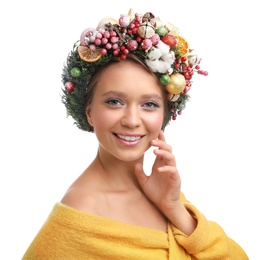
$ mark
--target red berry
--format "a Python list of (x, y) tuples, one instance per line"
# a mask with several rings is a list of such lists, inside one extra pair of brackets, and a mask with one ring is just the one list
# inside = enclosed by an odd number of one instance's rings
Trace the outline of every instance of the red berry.
[(108, 52), (107, 51), (104, 47), (103, 50), (102, 48), (100, 52), (103, 56), (104, 55)]
[(132, 29), (132, 34), (137, 34), (138, 28), (139, 27), (136, 27)]
[(107, 44), (108, 40), (108, 39), (104, 37), (104, 38), (101, 39), (101, 43), (103, 44)]
[(120, 52), (117, 48), (115, 51), (114, 49), (113, 55), (117, 57), (119, 54)]
[(106, 49), (111, 49), (112, 48), (112, 44), (111, 43), (107, 43), (105, 46)]
[(139, 35), (136, 39), (137, 42), (141, 42), (142, 40), (142, 39)]
[(130, 51), (133, 51), (137, 49), (138, 45), (138, 42), (135, 40), (132, 39), (130, 40), (129, 41), (126, 46), (128, 47), (126, 48)]
[(110, 37), (115, 37), (116, 36), (116, 32), (114, 31), (110, 31)]
[(125, 48), (122, 50), (123, 54), (127, 55), (129, 52), (129, 50)]
[(126, 60), (126, 55), (124, 54), (120, 54), (119, 58), (122, 60)]

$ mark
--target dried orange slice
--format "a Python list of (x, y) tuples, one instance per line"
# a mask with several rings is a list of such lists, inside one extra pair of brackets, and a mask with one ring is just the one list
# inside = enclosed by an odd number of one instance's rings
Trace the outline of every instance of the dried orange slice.
[(88, 47), (86, 46), (80, 46), (82, 45), (78, 46), (78, 53), (82, 60), (86, 61), (87, 62), (95, 62), (100, 59), (102, 55), (99, 48), (93, 51)]
[(175, 35), (176, 40), (177, 38), (177, 43), (176, 47), (178, 48), (181, 55), (182, 56), (186, 56), (188, 54), (189, 50), (189, 45), (185, 38), (182, 37), (178, 35)]

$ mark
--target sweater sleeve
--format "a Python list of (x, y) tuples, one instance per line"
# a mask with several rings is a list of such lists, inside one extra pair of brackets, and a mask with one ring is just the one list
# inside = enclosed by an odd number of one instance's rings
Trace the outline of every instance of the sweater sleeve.
[(189, 236), (188, 236), (182, 232), (173, 225), (171, 225), (172, 230), (175, 238), (178, 243), (192, 256), (192, 259), (200, 259), (204, 260), (208, 259), (213, 260), (248, 260), (249, 258), (241, 247), (233, 240), (227, 236), (222, 228), (216, 223), (212, 221), (208, 221), (203, 214), (198, 211), (192, 204), (187, 201), (181, 192), (181, 199), (187, 209), (193, 216), (197, 221), (197, 226), (194, 232)]

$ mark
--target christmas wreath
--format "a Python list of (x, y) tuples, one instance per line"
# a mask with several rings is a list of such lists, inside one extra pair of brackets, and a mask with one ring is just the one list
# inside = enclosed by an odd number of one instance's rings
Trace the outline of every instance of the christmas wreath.
[(62, 101), (66, 107), (67, 115), (73, 118), (77, 127), (83, 130), (93, 132), (93, 127), (89, 125), (85, 114), (86, 100), (86, 93), (90, 80), (99, 69), (110, 62), (125, 60), (128, 54), (133, 54), (140, 58), (147, 66), (158, 78), (163, 87), (167, 90), (168, 107), (169, 115), (163, 127), (164, 128), (170, 119), (175, 120), (185, 107), (186, 103), (189, 98), (188, 92), (192, 85), (192, 78), (195, 73), (201, 74), (206, 76), (208, 73), (200, 69), (200, 59), (194, 50), (190, 49), (187, 41), (184, 37), (180, 36), (178, 28), (169, 23), (164, 24), (150, 12), (141, 15), (136, 13), (131, 9), (127, 15), (121, 15), (118, 21), (112, 18), (108, 18), (102, 19), (96, 28), (88, 28), (82, 32), (80, 38), (74, 45), (72, 50), (69, 54), (63, 69), (62, 80), (64, 86), (62, 90)]

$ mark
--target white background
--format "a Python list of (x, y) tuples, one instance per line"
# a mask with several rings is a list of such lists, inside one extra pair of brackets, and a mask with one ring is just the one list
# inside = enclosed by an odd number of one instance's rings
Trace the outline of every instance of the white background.
[[(273, 22), (270, 1), (246, 1), (240, 0), (216, 1), (137, 1), (114, 0), (94, 1), (72, 0), (60, 1), (17, 1), (3, 1), (0, 10), (1, 44), (0, 69), (1, 74), (0, 99), (1, 127), (0, 142), (0, 203), (1, 207), (0, 220), (0, 259), (11, 260), (20, 259), (48, 215), (56, 201), (60, 200), (70, 183), (84, 170), (94, 157), (97, 149), (97, 143), (93, 134), (78, 130), (70, 118), (66, 119), (66, 113), (60, 98), (62, 85), (61, 80), (62, 67), (68, 53), (84, 29), (96, 26), (101, 18), (112, 17), (118, 19), (120, 14), (127, 13), (131, 6), (138, 13), (152, 12), (164, 22), (170, 22), (178, 26), (182, 35), (189, 41), (203, 59), (201, 65), (202, 69), (210, 71), (208, 77), (196, 75), (190, 94), (191, 99), (182, 115), (166, 129), (166, 137), (175, 152), (182, 181), (182, 188), (188, 199), (204, 213), (206, 217), (219, 223), (229, 235), (245, 249), (251, 260), (270, 259), (272, 252), (272, 212), (273, 138), (272, 116), (273, 108), (272, 60), (273, 56), (272, 26)], [(144, 166), (148, 169), (153, 158), (150, 152)]]

